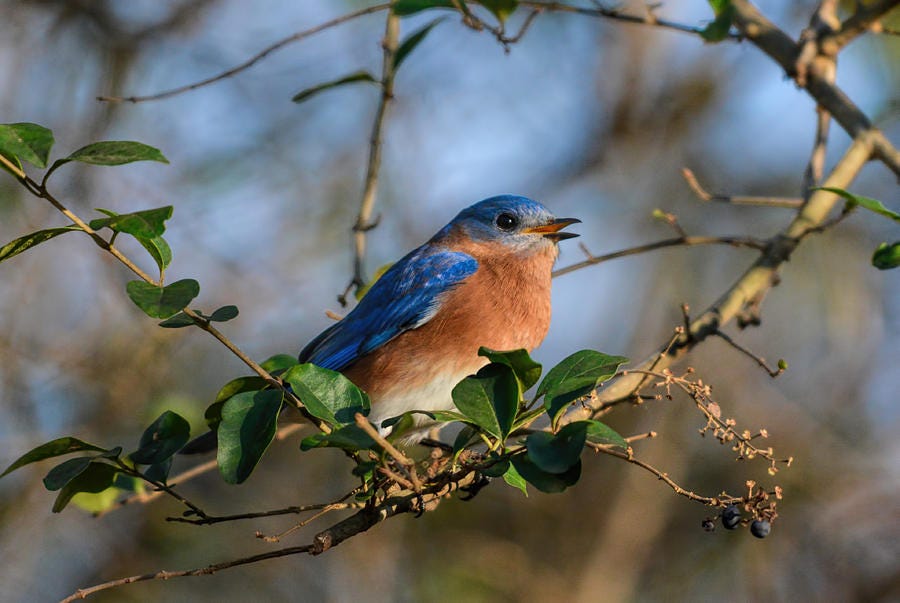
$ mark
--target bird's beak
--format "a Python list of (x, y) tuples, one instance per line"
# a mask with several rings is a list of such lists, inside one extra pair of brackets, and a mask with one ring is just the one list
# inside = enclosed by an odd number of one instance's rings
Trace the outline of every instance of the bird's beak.
[(524, 230), (525, 233), (536, 234), (540, 234), (551, 240), (558, 241), (571, 238), (578, 237), (580, 234), (568, 232), (560, 232), (564, 227), (577, 223), (581, 223), (581, 220), (572, 218), (558, 218), (546, 224)]

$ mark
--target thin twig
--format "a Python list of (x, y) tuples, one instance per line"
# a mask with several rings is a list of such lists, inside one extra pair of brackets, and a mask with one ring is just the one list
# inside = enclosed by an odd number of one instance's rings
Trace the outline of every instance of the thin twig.
[(364, 431), (398, 463), (407, 473), (413, 488), (417, 492), (421, 490), (422, 485), (416, 473), (415, 467), (415, 463), (395, 447), (375, 429), (365, 416), (360, 413), (356, 413), (354, 417), (356, 425)]
[(803, 203), (803, 199), (797, 198), (781, 198), (758, 196), (739, 196), (711, 194), (704, 189), (699, 183), (692, 170), (686, 168), (682, 168), (682, 175), (691, 189), (701, 201), (707, 202), (711, 201), (739, 205), (747, 205), (791, 208), (795, 209), (801, 207)]
[(97, 96), (98, 101), (118, 103), (123, 102), (135, 103), (163, 99), (204, 87), (235, 75), (251, 67), (272, 53), (290, 44), (301, 40), (328, 29), (362, 16), (388, 9), (392, 4), (388, 2), (361, 9), (330, 20), (311, 28), (295, 33), (268, 46), (244, 62), (217, 75), (186, 85), (150, 95), (121, 97), (122, 96)]
[(662, 240), (652, 243), (637, 246), (598, 256), (593, 256), (580, 262), (553, 271), (553, 278), (590, 266), (622, 257), (640, 254), (662, 248), (679, 246), (686, 247), (702, 245), (725, 245), (750, 248), (762, 251), (766, 248), (765, 242), (752, 237), (723, 236), (719, 237), (707, 236), (689, 236)]
[(337, 299), (342, 306), (347, 306), (347, 295), (353, 289), (359, 291), (366, 283), (364, 263), (366, 254), (367, 232), (377, 225), (377, 220), (372, 222), (372, 216), (375, 205), (382, 150), (383, 129), (390, 102), (393, 98), (393, 91), (395, 68), (395, 57), (399, 42), (399, 17), (392, 13), (387, 16), (383, 43), (383, 62), (381, 84), (382, 91), (373, 124), (369, 142), (369, 154), (362, 196), (356, 221), (353, 227), (354, 253), (353, 272), (350, 284)]
[(717, 330), (714, 334), (725, 341), (734, 348), (753, 360), (760, 366), (773, 378), (777, 377), (783, 373), (786, 369), (786, 364), (783, 360), (779, 360), (777, 368), (773, 369), (769, 367), (764, 358), (758, 356), (748, 349), (744, 347), (734, 340), (728, 335), (720, 330)]

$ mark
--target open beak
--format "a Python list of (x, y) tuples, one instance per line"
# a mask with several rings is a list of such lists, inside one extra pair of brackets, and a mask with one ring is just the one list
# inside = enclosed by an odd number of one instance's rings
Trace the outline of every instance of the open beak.
[(577, 223), (581, 223), (581, 220), (572, 218), (558, 218), (549, 223), (528, 229), (523, 232), (534, 234), (541, 234), (547, 238), (556, 241), (577, 237), (579, 234), (568, 232), (560, 232), (564, 227)]

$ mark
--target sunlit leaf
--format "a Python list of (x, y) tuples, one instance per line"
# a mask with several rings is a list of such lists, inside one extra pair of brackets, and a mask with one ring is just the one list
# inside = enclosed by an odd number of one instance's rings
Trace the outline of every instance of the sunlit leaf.
[(889, 218), (900, 223), (900, 215), (884, 206), (881, 202), (875, 199), (854, 194), (839, 188), (825, 187), (820, 187), (820, 189), (834, 193), (846, 199), (850, 208), (857, 205), (871, 211)]
[(507, 365), (512, 369), (521, 384), (523, 393), (535, 384), (539, 380), (542, 370), (542, 365), (532, 359), (526, 350), (522, 349), (507, 351), (497, 351), (484, 347), (479, 347), (478, 355), (488, 358), (493, 363), (498, 363)]
[(282, 379), (288, 383), (310, 413), (314, 416), (333, 426), (355, 423), (355, 413), (368, 415), (370, 408), (368, 396), (343, 375), (337, 372), (308, 363), (295, 366), (283, 374)]
[(885, 243), (881, 243), (872, 256), (872, 265), (881, 270), (891, 269), (900, 266), (900, 241), (891, 244)]
[(476, 375), (468, 377), (456, 385), (452, 392), (454, 404), (460, 412), (486, 432), (502, 440), (507, 436), (511, 429), (519, 403), (519, 386), (512, 369), (508, 365), (492, 363), (480, 369)]
[(34, 232), (16, 239), (8, 243), (0, 248), (0, 262), (4, 261), (21, 253), (28, 249), (65, 233), (75, 231), (83, 230), (77, 226), (67, 226), (47, 229)]
[(526, 497), (528, 496), (527, 487), (526, 488), (527, 483), (524, 477), (519, 473), (514, 464), (510, 463), (508, 466), (506, 471), (503, 476), (504, 481), (511, 486), (520, 490)]
[(77, 161), (95, 165), (112, 166), (125, 164), (138, 161), (156, 161), (164, 163), (169, 163), (159, 150), (151, 146), (139, 142), (129, 141), (103, 141), (90, 144), (77, 150), (61, 161)]
[(19, 160), (27, 162), (39, 168), (45, 168), (54, 142), (54, 137), (50, 130), (37, 124), (24, 122), (22, 123), (0, 124), (0, 150), (7, 158), (11, 156)]
[(707, 25), (705, 29), (700, 32), (701, 37), (708, 42), (719, 42), (727, 38), (734, 18), (735, 12), (730, 0), (708, 0), (715, 14), (715, 19)]
[(627, 441), (617, 432), (602, 422), (594, 420), (588, 420), (586, 421), (580, 421), (572, 424), (583, 423), (587, 424), (586, 432), (588, 441), (596, 444), (617, 446), (625, 450), (629, 447)]
[(579, 398), (588, 394), (599, 385), (613, 376), (621, 365), (629, 361), (623, 356), (612, 356), (591, 350), (582, 350), (571, 355), (550, 370), (538, 387), (537, 396), (544, 395), (544, 405), (554, 425), (562, 412), (568, 405)]

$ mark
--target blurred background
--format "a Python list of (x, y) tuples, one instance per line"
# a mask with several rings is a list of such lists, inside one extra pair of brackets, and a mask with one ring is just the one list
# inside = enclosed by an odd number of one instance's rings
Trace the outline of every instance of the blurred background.
[[(900, 345), (900, 271), (879, 272), (868, 264), (877, 243), (898, 238), (896, 225), (869, 212), (857, 212), (837, 228), (805, 241), (764, 303), (762, 326), (731, 335), (763, 357), (787, 359), (791, 369), (775, 380), (721, 341), (707, 341), (681, 365), (694, 367), (741, 429), (767, 428), (777, 455), (795, 457), (794, 465), (769, 478), (764, 463), (736, 463), (730, 451), (696, 432), (705, 422), (686, 398), (621, 408), (604, 419), (626, 436), (653, 428), (661, 437), (636, 444), (637, 454), (698, 494), (741, 493), (749, 477), (786, 491), (770, 538), (758, 541), (746, 531), (705, 533), (699, 525), (710, 510), (675, 495), (650, 475), (608, 456), (585, 457), (583, 480), (563, 495), (522, 494), (497, 482), (471, 502), (445, 501), (435, 513), (391, 520), (321, 556), (285, 558), (205, 577), (127, 586), (93, 598), (98, 601), (499, 601), (898, 600), (900, 579), (898, 400)], [(52, 191), (82, 217), (99, 207), (124, 212), (174, 204), (167, 234), (175, 258), (166, 278), (197, 278), (203, 287), (196, 306), (205, 310), (236, 303), (242, 314), (222, 330), (255, 359), (296, 351), (330, 322), (324, 311), (344, 312), (335, 301), (351, 276), (351, 227), (358, 209), (377, 87), (365, 85), (336, 89), (296, 106), (289, 99), (301, 89), (362, 69), (379, 74), (384, 13), (363, 17), (288, 47), (234, 78), (168, 100), (120, 105), (97, 103), (97, 94), (148, 94), (202, 79), (238, 64), (276, 40), (367, 4), (348, 0), (7, 1), (0, 4), (0, 122), (36, 121), (55, 131), (57, 157), (98, 139), (138, 140), (160, 148), (172, 163), (106, 168), (70, 164), (55, 176)], [(581, 217), (581, 241), (596, 254), (672, 236), (670, 228), (650, 217), (654, 207), (675, 213), (689, 234), (772, 236), (792, 218), (790, 210), (703, 204), (687, 189), (679, 170), (689, 166), (712, 192), (797, 197), (814, 134), (815, 105), (750, 44), (704, 45), (696, 36), (578, 16), (545, 13), (507, 55), (492, 36), (467, 29), (450, 15), (403, 64), (387, 125), (377, 209), (382, 222), (369, 236), (368, 273), (424, 241), (463, 207), (499, 192), (539, 198), (558, 215)], [(106, 446), (134, 447), (144, 427), (166, 408), (182, 413), (202, 432), (202, 413), (223, 383), (248, 371), (226, 349), (201, 331), (161, 329), (128, 301), (123, 288), (132, 275), (84, 238), (70, 234), (0, 265), (0, 466), (48, 439), (70, 434)], [(166, 499), (94, 519), (73, 505), (57, 516), (41, 480), (50, 462), (18, 471), (0, 481), (0, 577), (5, 601), (54, 601), (82, 587), (126, 575), (189, 568), (309, 541), (320, 522), (274, 546), (253, 538), (254, 531), (281, 532), (295, 520), (289, 517), (204, 527), (163, 522), (182, 509)], [(576, 271), (555, 281), (553, 325), (536, 358), (549, 366), (583, 347), (640, 359), (664, 342), (679, 323), (682, 301), (699, 311), (715, 300), (755, 258), (755, 252), (725, 247), (664, 250)], [(299, 452), (297, 438), (273, 444), (265, 461), (244, 486), (228, 486), (213, 472), (181, 490), (210, 513), (222, 514), (328, 501), (353, 485), (345, 457), (335, 451)], [(868, 35), (841, 53), (837, 83), (899, 143), (900, 38)], [(65, 221), (51, 206), (24, 193), (11, 178), (0, 178), (0, 243)], [(873, 162), (850, 190), (900, 208), (895, 176)], [(759, 1), (761, 10), (794, 37), (804, 28), (816, 3)], [(690, 25), (712, 19), (707, 3), (671, 0), (657, 14)], [(849, 145), (842, 129), (832, 128), (827, 168)], [(122, 239), (121, 246), (149, 271), (153, 265), (137, 245)], [(436, 16), (426, 12), (401, 22), (405, 35)], [(560, 266), (583, 259), (575, 243), (565, 243)], [(180, 459), (174, 473), (197, 461)], [(622, 5), (640, 14), (641, 2)]]

